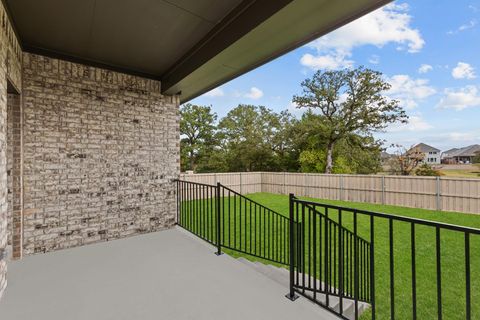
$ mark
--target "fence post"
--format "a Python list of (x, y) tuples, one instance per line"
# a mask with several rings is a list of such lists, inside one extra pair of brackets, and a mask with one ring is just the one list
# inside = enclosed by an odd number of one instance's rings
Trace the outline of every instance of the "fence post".
[(242, 172), (240, 172), (240, 178), (239, 176), (240, 182), (240, 194), (243, 194), (242, 181)]
[(295, 258), (294, 245), (295, 247), (294, 238), (294, 204), (293, 202), (294, 198), (294, 194), (290, 192), (289, 197), (289, 254), (289, 272), (290, 276), (289, 283), (289, 292), (286, 296), (289, 300), (294, 301), (299, 297), (295, 294), (294, 287), (294, 262)]
[(283, 194), (286, 194), (286, 174), (284, 170), (283, 175)]
[(221, 185), (220, 182), (217, 182), (216, 189), (216, 230), (217, 250), (216, 255), (222, 255), (221, 246), (221, 219), (220, 198), (220, 189)]
[(382, 187), (382, 203), (384, 206), (385, 202), (385, 177), (386, 176), (382, 175), (382, 183), (381, 181)]
[(441, 205), (441, 200), (440, 202), (441, 196), (441, 183), (440, 178), (438, 175), (436, 178), (436, 209), (437, 211), (441, 211), (442, 210)]
[(344, 200), (344, 177), (343, 175), (339, 175), (340, 194), (339, 198), (341, 199), (339, 200)]
[(304, 192), (303, 196), (307, 197), (307, 173), (303, 173), (304, 175)]

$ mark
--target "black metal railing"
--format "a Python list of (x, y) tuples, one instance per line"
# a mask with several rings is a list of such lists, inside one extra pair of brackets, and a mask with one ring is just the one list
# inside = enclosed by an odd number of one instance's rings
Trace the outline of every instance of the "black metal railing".
[(358, 302), (371, 302), (371, 247), (370, 242), (362, 238), (355, 227), (353, 232), (342, 224), (342, 214), (338, 214), (338, 222), (330, 217), (328, 208), (320, 204), (307, 203), (290, 194), (290, 217), (292, 221), (299, 222), (301, 229), (296, 232), (297, 236), (292, 244), (296, 263), (291, 267), (291, 297), (297, 292), (340, 316), (344, 316), (344, 299), (353, 300), (354, 308), (358, 311)]
[(214, 245), (218, 243), (218, 236), (217, 232), (219, 201), (217, 186), (214, 186), (200, 183), (181, 181), (177, 180), (177, 223), (185, 229), (189, 231), (208, 242)]
[(285, 265), (289, 265), (289, 218), (248, 198), (233, 190), (220, 184), (212, 185), (177, 180), (177, 187), (177, 213), (177, 224), (217, 247), (217, 254), (221, 254), (222, 248), (249, 255), (276, 263)]
[[(297, 292), (344, 319), (358, 319), (360, 315), (359, 302), (369, 302), (369, 310), (362, 315), (363, 319), (478, 319), (472, 316), (472, 252), (471, 245), (473, 236), (480, 235), (480, 230), (471, 228), (419, 219), (348, 208), (299, 199), (290, 195), (290, 217), (293, 222), (302, 222), (303, 231), (297, 232), (298, 237), (291, 242), (292, 256), (296, 256), (290, 270), (290, 298), (294, 297)], [(344, 313), (342, 299), (352, 299), (355, 305), (353, 317), (347, 317)], [(455, 301), (449, 300), (449, 314), (445, 315), (443, 294), (455, 292)], [(455, 251), (442, 252), (442, 246), (455, 244)], [(448, 276), (444, 275), (442, 266), (449, 265)], [(448, 281), (448, 287), (444, 286), (444, 281)], [(336, 300), (331, 302), (332, 295)], [(474, 258), (479, 261), (477, 254)], [(422, 277), (417, 276), (421, 271)]]
[(226, 250), (249, 255), (290, 267), (290, 291), (286, 296), (294, 301), (298, 293), (344, 319), (420, 319), (480, 319), (479, 299), (480, 295), (480, 279), (474, 275), (480, 274), (480, 230), (461, 226), (332, 205), (297, 198), (290, 194), (289, 216), (285, 216), (258, 203), (221, 184), (211, 185), (177, 180), (177, 221), (179, 225), (217, 247), (217, 255)]

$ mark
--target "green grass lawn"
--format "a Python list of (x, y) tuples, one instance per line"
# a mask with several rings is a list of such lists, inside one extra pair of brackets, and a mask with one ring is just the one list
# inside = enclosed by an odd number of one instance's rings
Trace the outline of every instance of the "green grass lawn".
[[(443, 319), (465, 319), (465, 279), (464, 238), (462, 234), (451, 231), (441, 231)], [(417, 300), (417, 319), (436, 319), (437, 312), (435, 242), (435, 229), (430, 227), (418, 226), (416, 232)], [(394, 222), (395, 295), (395, 313), (397, 319), (411, 319), (412, 302), (411, 285), (411, 265), (410, 224), (403, 222)], [(388, 222), (384, 219), (375, 218), (375, 270), (377, 319), (390, 319), (390, 290)], [(480, 229), (480, 216), (469, 214), (446, 212), (390, 206), (327, 200), (310, 199), (321, 203), (424, 219), (472, 227)], [(480, 236), (471, 236), (472, 319), (480, 319)], [(247, 195), (248, 197), (284, 215), (288, 215), (288, 197), (283, 195), (259, 193)], [(369, 224), (369, 218), (358, 215), (358, 229), (359, 235), (366, 239), (370, 237)], [(352, 230), (353, 220), (352, 216), (345, 212), (342, 217), (343, 224)], [(332, 219), (336, 220), (338, 215), (336, 211), (329, 210), (329, 214)], [(369, 312), (361, 318), (369, 319)]]
[(480, 164), (475, 164), (471, 165), (465, 165), (465, 168), (462, 168), (462, 166), (456, 166), (456, 168), (450, 169), (448, 165), (444, 167), (439, 170), (443, 176), (450, 177), (471, 178), (480, 178)]
[[(224, 217), (224, 243), (247, 252), (257, 252), (260, 256), (264, 256), (269, 243), (286, 243), (285, 236), (288, 232), (287, 224), (279, 222), (273, 231), (264, 228), (266, 222), (274, 221), (271, 214), (265, 221), (266, 215), (253, 206), (243, 204), (240, 212), (240, 199), (224, 196), (222, 204), (231, 215)], [(441, 231), (441, 238), (443, 319), (465, 319), (465, 280), (464, 235), (457, 232)], [(437, 319), (437, 310), (435, 229), (427, 226), (416, 226), (417, 319)], [(412, 319), (412, 300), (410, 223), (395, 221), (394, 226), (395, 294), (395, 309), (396, 319)], [(390, 319), (389, 225), (387, 219), (375, 218), (375, 294), (377, 319)], [(308, 199), (321, 203), (436, 221), (476, 228), (480, 228), (480, 215), (446, 212), (362, 203), (314, 199)], [(480, 319), (480, 236), (471, 236), (472, 319)], [(211, 240), (215, 238), (214, 232), (215, 222), (211, 213), (215, 204), (211, 200), (205, 201), (186, 201), (184, 206), (189, 206), (189, 210), (197, 213), (197, 217), (203, 217), (203, 224), (192, 225), (193, 231)], [(288, 196), (264, 193), (248, 194), (249, 198), (287, 217), (289, 212)], [(358, 215), (358, 235), (365, 239), (370, 240), (369, 217)], [(288, 248), (281, 245), (268, 254), (277, 253), (274, 260), (283, 261), (288, 255)], [(353, 214), (345, 211), (342, 215), (342, 225), (353, 231)], [(270, 262), (235, 251), (224, 249), (224, 251), (236, 257), (242, 256), (252, 260), (260, 260), (266, 264)], [(338, 220), (338, 213), (334, 210), (329, 210), (329, 217), (334, 220)], [(371, 319), (368, 312), (362, 315), (362, 319)], [(193, 216), (190, 221), (199, 221)]]

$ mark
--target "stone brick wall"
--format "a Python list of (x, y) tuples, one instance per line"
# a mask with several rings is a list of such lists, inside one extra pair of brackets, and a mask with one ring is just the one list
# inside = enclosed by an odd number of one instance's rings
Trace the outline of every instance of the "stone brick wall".
[(38, 253), (159, 230), (173, 226), (176, 207), (174, 179), (179, 175), (179, 126), (178, 97), (161, 96), (159, 82), (30, 54), (23, 54), (23, 132), (24, 198), (23, 244), (24, 254)]
[(23, 218), (22, 214), (23, 208), (23, 201), (22, 146), (22, 123), (21, 102), (20, 95), (16, 94), (8, 94), (7, 99), (7, 176), (8, 196), (7, 225), (8, 229), (7, 236), (7, 243), (10, 248), (12, 258), (17, 259), (22, 257), (22, 230)]
[(7, 170), (6, 168), (7, 158), (7, 95), (8, 81), (19, 90), (21, 89), (21, 50), (10, 23), (2, 3), (0, 1), (0, 298), (5, 289), (7, 283), (6, 278), (7, 267), (6, 258), (7, 236), (7, 210), (8, 206), (7, 199)]

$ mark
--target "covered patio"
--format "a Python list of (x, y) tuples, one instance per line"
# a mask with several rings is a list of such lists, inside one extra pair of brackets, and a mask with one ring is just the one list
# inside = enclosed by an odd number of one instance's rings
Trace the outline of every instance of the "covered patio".
[(337, 319), (336, 317), (305, 299), (301, 299), (294, 303), (283, 297), (288, 289), (226, 254), (219, 256), (214, 255), (215, 248), (180, 228), (175, 228), (166, 231), (81, 247), (30, 257), (10, 264), (8, 293), (0, 303), (1, 319), (28, 320), (32, 319), (43, 320), (126, 319), (174, 319), (179, 320), (196, 319), (201, 320), (224, 319), (240, 320), (249, 319), (302, 319), (306, 320)]
[(180, 128), (179, 105), (380, 7), (391, 0), (312, 1), (308, 0), (134, 0), (123, 1), (102, 0), (1, 0), (0, 9), (0, 319), (292, 319), (330, 319), (332, 315), (303, 300), (293, 304), (283, 297), (287, 290), (227, 256), (215, 257), (212, 249), (178, 231), (176, 179), (180, 177)]

